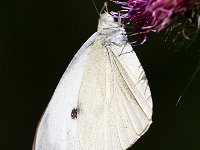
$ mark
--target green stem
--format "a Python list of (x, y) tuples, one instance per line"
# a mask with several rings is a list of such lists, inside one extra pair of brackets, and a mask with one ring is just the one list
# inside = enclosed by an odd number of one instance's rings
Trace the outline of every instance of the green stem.
[(177, 106), (180, 101), (182, 97), (186, 92), (192, 83), (198, 73), (200, 69), (200, 52), (199, 55), (198, 64), (192, 76), (187, 84), (181, 94), (176, 104)]

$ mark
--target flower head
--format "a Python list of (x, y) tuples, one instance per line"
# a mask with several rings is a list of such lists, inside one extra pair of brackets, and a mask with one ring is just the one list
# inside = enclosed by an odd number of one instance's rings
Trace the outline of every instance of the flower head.
[(165, 28), (171, 21), (173, 15), (182, 12), (186, 11), (189, 4), (193, 3), (194, 0), (129, 0), (126, 2), (114, 1), (114, 3), (121, 5), (123, 10), (122, 11), (122, 15), (121, 17), (127, 20), (131, 25), (134, 34), (135, 33), (145, 33), (144, 35), (144, 39), (146, 39), (147, 34), (150, 32), (157, 32)]

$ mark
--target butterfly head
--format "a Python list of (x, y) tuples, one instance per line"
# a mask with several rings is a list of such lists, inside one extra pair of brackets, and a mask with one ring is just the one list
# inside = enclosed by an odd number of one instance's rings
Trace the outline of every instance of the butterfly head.
[(118, 28), (120, 26), (117, 21), (116, 23), (113, 17), (113, 16), (106, 12), (107, 13), (100, 14), (99, 25), (98, 26), (98, 30), (101, 31), (105, 29)]

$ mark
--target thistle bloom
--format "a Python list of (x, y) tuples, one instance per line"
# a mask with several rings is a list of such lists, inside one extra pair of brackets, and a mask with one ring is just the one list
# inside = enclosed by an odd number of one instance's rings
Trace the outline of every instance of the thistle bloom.
[[(115, 1), (113, 2), (120, 5), (121, 5), (122, 9), (124, 9), (120, 12), (122, 12), (121, 17), (128, 21), (131, 25), (133, 32), (134, 33), (143, 34), (144, 38), (143, 42), (145, 42), (147, 38), (148, 33), (151, 32), (157, 32), (165, 28), (171, 21), (172, 15), (182, 12), (186, 11), (188, 5), (193, 3), (194, 0), (128, 0), (127, 2)], [(116, 15), (116, 13), (112, 12), (113, 15)]]

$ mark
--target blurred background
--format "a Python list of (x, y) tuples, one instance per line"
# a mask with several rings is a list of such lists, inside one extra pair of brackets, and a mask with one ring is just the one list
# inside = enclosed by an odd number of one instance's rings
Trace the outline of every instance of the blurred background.
[[(18, 0), (12, 1), (8, 0), (0, 3), (0, 93), (1, 137), (1, 150), (31, 150), (36, 128), (41, 116), (47, 105), (63, 73), (76, 52), (87, 39), (96, 31), (99, 17), (93, 5), (91, 0), (78, 1), (56, 0)], [(152, 34), (149, 41), (144, 45), (134, 48), (148, 77), (154, 104), (153, 123), (147, 133), (129, 149), (140, 150), (179, 150), (198, 150), (200, 146), (199, 138), (200, 132), (200, 73), (197, 75), (177, 106), (176, 105), (178, 99), (195, 70), (198, 64), (198, 51), (200, 43), (200, 37), (198, 37), (191, 47), (187, 49), (183, 48), (176, 52), (170, 46), (170, 42), (165, 42), (164, 31), (159, 34)], [(102, 8), (104, 0), (95, 0), (98, 10)], [(114, 9), (114, 3), (111, 7), (109, 4), (109, 10)]]

